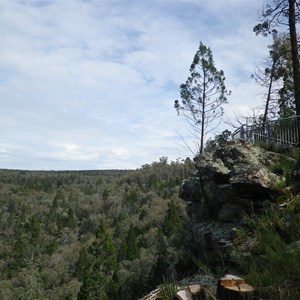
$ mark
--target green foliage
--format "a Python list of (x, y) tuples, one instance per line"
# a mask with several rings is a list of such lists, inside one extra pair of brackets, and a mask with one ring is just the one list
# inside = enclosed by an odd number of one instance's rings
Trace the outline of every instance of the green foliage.
[(184, 237), (177, 230), (173, 230), (171, 225), (166, 226), (173, 232), (169, 237), (164, 232), (165, 220), (172, 219), (168, 204), (172, 202), (180, 216), (183, 225), (186, 220), (185, 207), (177, 195), (182, 180), (194, 172), (191, 160), (170, 162), (164, 157), (135, 171), (110, 170), (104, 171), (81, 171), (41, 172), (9, 170), (0, 170), (0, 299), (28, 299), (32, 297), (38, 299), (76, 299), (79, 292), (80, 299), (119, 299), (120, 295), (125, 295), (130, 299), (137, 299), (160, 283), (171, 261), (179, 254), (182, 243), (176, 242)]
[(104, 201), (107, 200), (107, 199), (109, 195), (109, 193), (107, 189), (106, 188), (103, 190), (102, 197), (102, 198)]
[[(298, 299), (300, 292), (299, 286), (296, 283), (298, 278), (300, 278), (300, 247), (295, 246), (300, 238), (300, 219), (295, 212), (296, 206), (294, 204), (284, 210), (278, 208), (272, 207), (259, 216), (253, 215), (245, 218), (247, 225), (247, 235), (243, 237), (251, 236), (256, 241), (255, 246), (252, 250), (252, 255), (245, 259), (241, 264), (247, 277), (247, 281), (258, 289), (261, 295), (270, 299)], [(299, 200), (293, 199), (292, 203)], [(293, 220), (293, 225), (291, 225), (291, 220)]]
[(84, 278), (88, 268), (91, 263), (90, 262), (90, 257), (85, 247), (83, 247), (80, 252), (79, 257), (76, 263), (75, 267), (75, 271), (74, 275), (81, 281), (83, 281)]
[[(64, 193), (62, 189), (58, 189), (56, 192), (56, 197), (55, 195), (54, 201), (63, 200), (65, 199), (65, 197)], [(56, 205), (57, 207), (57, 203), (56, 201)]]
[(276, 174), (284, 177), (284, 180), (285, 186), (290, 186), (293, 182), (293, 172), (295, 165), (295, 160), (291, 159), (289, 156), (281, 155), (278, 161), (274, 163), (269, 166), (270, 171)]
[(84, 193), (87, 195), (91, 195), (95, 194), (97, 190), (96, 189), (93, 185), (89, 184), (88, 186), (87, 184), (84, 188)]
[(285, 145), (271, 143), (260, 142), (256, 145), (268, 151), (278, 153), (287, 156), (287, 157), (296, 158), (299, 153), (299, 149), (292, 147), (288, 147)]
[(199, 144), (199, 148), (196, 152), (202, 154), (204, 149), (204, 137), (210, 132), (211, 127), (215, 128), (215, 123), (223, 113), (222, 105), (227, 103), (227, 96), (231, 94), (226, 90), (224, 73), (222, 70), (218, 71), (215, 66), (211, 49), (200, 42), (199, 48), (196, 53), (190, 68), (190, 75), (184, 84), (183, 82), (180, 87), (180, 91), (181, 103), (179, 100), (175, 100), (174, 106), (178, 114), (182, 114), (186, 119), (188, 124), (196, 136), (200, 137), (196, 140)]
[(160, 254), (157, 259), (155, 263), (153, 265), (150, 273), (149, 274), (149, 284), (154, 287), (155, 287), (160, 284), (163, 280), (164, 278), (165, 272), (169, 265), (169, 263), (167, 259), (167, 256), (164, 256)]
[(119, 259), (122, 260), (133, 260), (140, 257), (140, 250), (138, 244), (137, 235), (138, 237), (138, 231), (136, 227), (135, 227), (131, 224), (126, 237), (121, 246), (119, 252)]
[(87, 253), (87, 258), (81, 256), (81, 259), (86, 259), (82, 262), (86, 264), (85, 265), (83, 283), (81, 287), (78, 295), (78, 299), (108, 299), (107, 293), (109, 285), (111, 286), (113, 273), (116, 267), (116, 259), (115, 250), (111, 238), (108, 233), (106, 227), (103, 220), (101, 220), (99, 225), (95, 232), (96, 239), (92, 243), (89, 247)]
[(173, 235), (174, 233), (183, 231), (182, 230), (182, 226), (183, 226), (179, 210), (179, 207), (176, 206), (174, 202), (175, 201), (172, 201), (168, 203), (168, 208), (165, 219), (163, 229), (165, 235), (169, 237)]
[[(279, 93), (282, 100), (280, 104), (282, 104), (284, 108), (284, 112), (283, 116), (286, 116), (286, 112), (290, 113), (291, 103), (293, 107), (292, 110), (294, 115), (299, 115), (300, 109), (300, 84), (298, 43), (297, 40), (297, 27), (299, 8), (297, 1), (281, 1), (273, 0), (273, 3), (265, 5), (262, 11), (260, 23), (254, 27), (255, 34), (261, 34), (265, 36), (271, 34), (276, 36), (278, 32), (276, 28), (280, 27), (284, 25), (288, 26), (289, 34), (286, 42), (287, 46), (286, 50), (281, 52), (281, 56), (283, 57), (285, 62), (283, 65), (284, 75), (281, 79), (283, 86)], [(281, 111), (280, 113), (282, 117)]]
[(293, 82), (292, 58), (290, 48), (290, 42), (288, 34), (275, 32), (272, 35), (273, 39), (273, 43), (267, 47), (271, 50), (269, 50), (269, 55), (263, 64), (262, 68), (257, 68), (254, 77), (257, 83), (265, 89), (264, 97), (266, 103), (264, 109), (264, 115), (261, 122), (265, 122), (270, 119), (273, 119), (279, 115), (282, 118), (293, 116), (295, 113), (295, 102)]
[(161, 226), (158, 230), (157, 243), (157, 250), (160, 255), (161, 256), (167, 258), (168, 246), (167, 238), (164, 234), (162, 229)]
[(174, 296), (177, 291), (177, 286), (174, 280), (170, 283), (165, 283), (160, 289), (159, 295), (160, 299), (165, 300), (172, 300)]
[(118, 276), (116, 271), (115, 271), (107, 286), (106, 291), (107, 289), (107, 296), (109, 300), (120, 300), (121, 288)]
[(230, 131), (227, 129), (226, 129), (219, 134), (214, 136), (214, 138), (212, 139), (208, 139), (207, 143), (206, 141), (205, 151), (211, 152), (218, 147), (221, 147), (225, 145), (230, 140), (231, 136), (231, 131)]
[(124, 195), (124, 198), (123, 203), (124, 207), (128, 209), (130, 214), (135, 213), (138, 211), (139, 203), (138, 204), (139, 198), (139, 194), (137, 190), (136, 189), (132, 189), (132, 190)]

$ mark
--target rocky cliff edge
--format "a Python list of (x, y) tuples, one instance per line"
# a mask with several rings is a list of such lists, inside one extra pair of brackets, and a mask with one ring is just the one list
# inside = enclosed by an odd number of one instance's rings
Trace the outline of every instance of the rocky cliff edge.
[[(195, 174), (182, 183), (179, 195), (187, 203), (187, 211), (191, 221), (192, 237), (188, 247), (191, 253), (203, 261), (210, 267), (217, 267), (221, 263), (230, 266), (234, 269), (237, 258), (234, 242), (236, 228), (241, 225), (243, 214), (259, 213), (264, 208), (270, 206), (277, 196), (277, 186), (283, 183), (286, 179), (282, 173), (274, 171), (280, 163), (281, 155), (244, 142), (240, 141), (230, 143), (211, 152), (195, 158), (196, 170)], [(294, 160), (290, 159), (294, 165)]]

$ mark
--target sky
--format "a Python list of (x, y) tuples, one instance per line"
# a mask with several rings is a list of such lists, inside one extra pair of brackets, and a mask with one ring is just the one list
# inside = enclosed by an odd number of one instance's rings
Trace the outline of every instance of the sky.
[(251, 109), (262, 103), (259, 88), (251, 77), (257, 65), (267, 56), (270, 40), (253, 34), (253, 28), (258, 22), (258, 14), (265, 0), (48, 0), (42, 1), (18, 0), (0, 0), (0, 168), (34, 170), (82, 170), (105, 169), (135, 169), (158, 160), (164, 156), (171, 160), (184, 159), (193, 155), (181, 140), (189, 141), (189, 132), (182, 117), (178, 116), (174, 107), (174, 99), (180, 99), (179, 88), (189, 75), (189, 69), (200, 42), (212, 49), (216, 67), (224, 71), (226, 78), (225, 85), (232, 93), (224, 107), (226, 115), (230, 119), (251, 114)]

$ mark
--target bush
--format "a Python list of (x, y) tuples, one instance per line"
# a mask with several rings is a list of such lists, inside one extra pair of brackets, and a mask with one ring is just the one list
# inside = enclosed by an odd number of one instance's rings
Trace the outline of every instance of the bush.
[(300, 276), (300, 249), (297, 242), (300, 237), (300, 220), (299, 215), (294, 222), (292, 231), (290, 227), (291, 223), (287, 220), (295, 213), (288, 207), (284, 210), (272, 207), (259, 216), (249, 216), (245, 218), (248, 226), (249, 233), (256, 241), (254, 248), (252, 250), (252, 256), (248, 256), (248, 259), (243, 261), (241, 265), (245, 273), (247, 281), (256, 288), (261, 296), (270, 299), (299, 299), (300, 293), (300, 287), (298, 283)]

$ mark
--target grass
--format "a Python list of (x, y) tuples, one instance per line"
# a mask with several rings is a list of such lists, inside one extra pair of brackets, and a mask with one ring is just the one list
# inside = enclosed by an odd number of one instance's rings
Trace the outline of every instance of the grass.
[(271, 207), (259, 216), (253, 215), (244, 217), (248, 228), (238, 231), (239, 239), (246, 239), (248, 235), (255, 238), (256, 242), (251, 254), (247, 259), (240, 263), (247, 282), (256, 288), (260, 297), (266, 298), (272, 300), (280, 300), (287, 299), (292, 300), (300, 299), (300, 287), (298, 282), (300, 277), (300, 248), (297, 243), (300, 239), (300, 216), (296, 213), (297, 206), (295, 202), (299, 203), (299, 199), (296, 197), (288, 201), (285, 207)]
[(290, 156), (281, 155), (278, 161), (273, 163), (269, 166), (270, 171), (278, 175), (283, 177), (282, 181), (284, 182), (283, 186), (289, 186), (293, 184), (294, 183), (293, 176), (293, 172), (296, 162), (293, 158), (289, 157)]
[(164, 283), (161, 288), (160, 291), (159, 295), (159, 299), (164, 300), (172, 300), (173, 298), (173, 297), (177, 291), (177, 286), (175, 281), (173, 280), (172, 282), (168, 283)]

